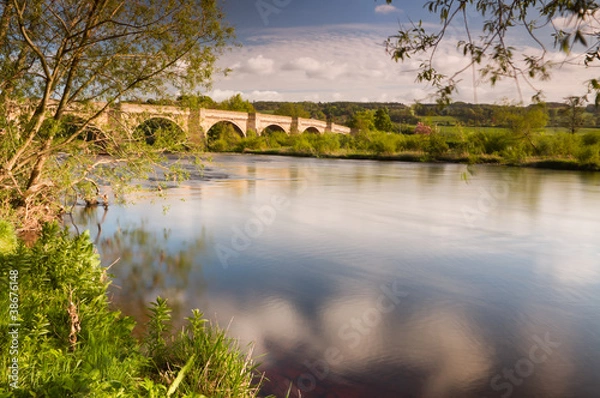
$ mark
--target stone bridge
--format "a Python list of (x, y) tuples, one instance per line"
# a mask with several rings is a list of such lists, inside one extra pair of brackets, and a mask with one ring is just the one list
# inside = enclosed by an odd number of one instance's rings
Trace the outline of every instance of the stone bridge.
[[(151, 120), (166, 120), (172, 122), (184, 131), (191, 142), (198, 142), (203, 141), (207, 132), (216, 124), (222, 122), (231, 123), (239, 134), (245, 137), (250, 130), (254, 131), (259, 135), (263, 135), (266, 129), (279, 130), (289, 134), (307, 132), (322, 134), (328, 132), (343, 134), (350, 134), (356, 132), (351, 128), (319, 120), (258, 113), (251, 113), (209, 109), (191, 110), (183, 107), (142, 104), (120, 103), (109, 107), (90, 126), (105, 131), (120, 127), (132, 131), (137, 127)], [(77, 116), (84, 117), (90, 110), (73, 110), (68, 113)], [(103, 103), (95, 103), (90, 105), (92, 109), (99, 109), (107, 104)]]

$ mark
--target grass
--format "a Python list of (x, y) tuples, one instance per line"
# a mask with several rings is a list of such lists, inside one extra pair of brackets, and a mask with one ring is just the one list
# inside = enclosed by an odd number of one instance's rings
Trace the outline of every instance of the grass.
[[(174, 333), (171, 327), (170, 310), (165, 300), (159, 298), (149, 307), (150, 317), (146, 333), (140, 341), (131, 335), (136, 322), (110, 309), (106, 293), (110, 281), (100, 262), (87, 233), (74, 237), (54, 224), (46, 224), (39, 239), (30, 247), (16, 240), (9, 225), (0, 220), (0, 275), (3, 293), (0, 298), (0, 364), (4, 373), (0, 382), (0, 397), (256, 397), (262, 381), (251, 358), (241, 352), (235, 341), (227, 337), (225, 331), (209, 324), (198, 310), (193, 311), (182, 329)], [(13, 362), (19, 369), (14, 379), (9, 378)], [(16, 329), (19, 335), (14, 340), (8, 332)]]
[(457, 126), (439, 126), (433, 134), (428, 135), (420, 134), (406, 135), (372, 131), (364, 132), (354, 135), (341, 135), (328, 133), (320, 135), (308, 133), (289, 135), (279, 132), (266, 136), (252, 136), (230, 140), (226, 137), (219, 139), (220, 146), (212, 150), (218, 152), (242, 152), (296, 156), (332, 157), (340, 158), (416, 161), (466, 163), (495, 163), (515, 166), (553, 168), (577, 170), (600, 170), (600, 131), (592, 130), (573, 135), (565, 132), (548, 133), (544, 132), (527, 135), (512, 133), (506, 129), (493, 127), (468, 128)]

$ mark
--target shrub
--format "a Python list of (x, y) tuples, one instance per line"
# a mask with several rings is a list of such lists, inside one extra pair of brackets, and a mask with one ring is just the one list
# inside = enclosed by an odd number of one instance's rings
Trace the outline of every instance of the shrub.
[(520, 164), (531, 154), (529, 150), (531, 147), (520, 142), (516, 142), (514, 145), (508, 146), (499, 154), (510, 164)]
[(433, 157), (438, 157), (442, 155), (448, 151), (449, 147), (447, 143), (445, 138), (439, 133), (429, 134), (426, 150), (427, 154)]
[[(233, 340), (226, 337), (223, 331), (206, 323), (196, 310), (182, 331), (175, 335), (166, 325), (170, 322), (169, 309), (160, 297), (151, 308), (151, 315), (146, 336), (140, 344), (131, 334), (135, 324), (132, 319), (110, 310), (107, 295), (108, 280), (87, 232), (74, 238), (56, 224), (44, 225), (41, 236), (31, 249), (19, 241), (12, 253), (0, 252), (0, 273), (3, 283), (14, 282), (17, 288), (9, 287), (10, 291), (18, 295), (18, 319), (10, 318), (17, 313), (10, 313), (11, 296), (2, 293), (0, 300), (0, 367), (4, 369), (0, 387), (0, 397), (169, 397), (198, 396), (205, 395), (213, 397), (256, 397), (260, 386), (252, 384), (255, 374), (255, 365), (243, 356)], [(11, 386), (7, 372), (14, 358), (18, 358), (18, 384)], [(15, 327), (10, 323), (18, 323), (18, 354), (11, 352), (14, 345), (10, 333)], [(5, 228), (2, 237), (12, 236)]]
[(378, 155), (391, 155), (395, 153), (397, 149), (396, 136), (392, 134), (384, 133), (380, 133), (375, 135), (370, 145), (369, 149), (373, 152)]
[(536, 137), (536, 145), (539, 155), (551, 157), (571, 157), (576, 153), (580, 141), (578, 136), (567, 133), (557, 133), (551, 135), (543, 134)]
[(314, 150), (311, 144), (308, 139), (305, 135), (296, 135), (298, 136), (294, 136), (292, 148), (294, 152), (304, 154), (311, 154), (315, 151)]
[(312, 146), (318, 154), (332, 154), (338, 151), (340, 148), (339, 134), (327, 133), (321, 135), (311, 134), (310, 133), (308, 138)]
[(420, 135), (408, 135), (410, 136), (405, 136), (404, 144), (403, 145), (405, 149), (405, 150), (412, 151), (422, 151), (425, 149), (426, 139), (423, 138), (426, 136)]
[(584, 165), (589, 166), (600, 167), (600, 144), (596, 144), (594, 145), (590, 145), (582, 147), (577, 154), (577, 158), (580, 163)]
[(582, 137), (582, 143), (587, 146), (592, 146), (597, 144), (600, 143), (600, 133), (596, 132), (587, 132), (589, 133), (585, 133)]
[(0, 255), (4, 254), (8, 254), (12, 252), (16, 248), (17, 244), (17, 239), (14, 230), (10, 224), (4, 220), (0, 220)]
[(511, 140), (505, 132), (485, 132), (479, 131), (470, 136), (470, 138), (473, 142), (473, 151), (489, 155), (498, 154), (507, 149), (511, 142)]
[(415, 133), (417, 134), (426, 135), (430, 135), (433, 131), (432, 127), (425, 124), (421, 122), (418, 122), (416, 127), (415, 128)]

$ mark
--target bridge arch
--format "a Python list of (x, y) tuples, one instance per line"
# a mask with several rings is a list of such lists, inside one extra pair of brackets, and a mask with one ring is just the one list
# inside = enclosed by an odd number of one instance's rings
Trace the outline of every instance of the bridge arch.
[(137, 125), (134, 130), (134, 136), (141, 139), (144, 139), (148, 145), (153, 145), (158, 141), (163, 143), (175, 145), (185, 143), (187, 135), (185, 129), (180, 126), (176, 121), (168, 117), (162, 116), (152, 116)]
[[(97, 141), (101, 140), (106, 137), (105, 132), (100, 128), (94, 124), (90, 123), (80, 132), (77, 138), (81, 140), (88, 141)], [(84, 124), (86, 120), (79, 116), (73, 114), (69, 114), (64, 117), (63, 122), (64, 129), (63, 134), (67, 137), (73, 134)]]
[(209, 151), (224, 152), (235, 150), (244, 138), (245, 137), (244, 132), (240, 129), (238, 125), (227, 120), (223, 120), (214, 124), (206, 133), (205, 138), (205, 145)]
[(217, 120), (211, 123), (208, 128), (207, 127), (205, 131), (206, 137), (208, 140), (210, 131), (218, 125), (229, 125), (233, 126), (235, 130), (242, 138), (246, 138), (246, 132), (245, 128), (242, 128), (239, 124), (234, 121), (227, 119), (223, 119), (221, 120)]
[(270, 135), (273, 133), (278, 132), (282, 132), (286, 134), (288, 134), (288, 132), (281, 126), (277, 124), (271, 124), (264, 128), (260, 133), (261, 136), (266, 135)]
[(310, 127), (305, 128), (303, 132), (304, 133), (319, 134), (323, 134), (323, 131), (319, 130), (319, 128), (312, 126), (308, 126)]

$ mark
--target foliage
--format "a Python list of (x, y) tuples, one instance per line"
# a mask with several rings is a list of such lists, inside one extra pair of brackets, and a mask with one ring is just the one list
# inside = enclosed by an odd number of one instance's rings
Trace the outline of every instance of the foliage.
[(538, 150), (532, 139), (533, 133), (542, 131), (548, 121), (548, 116), (544, 104), (537, 104), (526, 108), (520, 107), (512, 107), (508, 105), (500, 108), (496, 115), (499, 125), (507, 128), (512, 133), (512, 137), (517, 140), (526, 140), (537, 153)]
[(231, 123), (223, 122), (218, 123), (210, 129), (207, 135), (207, 146), (210, 151), (221, 152), (233, 151), (242, 140), (242, 136)]
[(168, 150), (172, 152), (185, 150), (187, 142), (186, 133), (178, 126), (173, 122), (165, 119), (157, 118), (152, 118), (138, 126), (134, 132), (134, 135), (137, 139), (145, 141), (148, 145), (165, 150)]
[(202, 95), (182, 95), (177, 98), (177, 102), (173, 105), (177, 105), (195, 110), (202, 108), (212, 109), (216, 109), (218, 105), (213, 99), (208, 96)]
[(241, 112), (254, 113), (255, 111), (254, 107), (248, 100), (244, 100), (240, 94), (236, 94), (231, 97), (225, 100), (218, 104), (218, 109)]
[(7, 221), (0, 219), (0, 255), (11, 253), (15, 249), (17, 245), (17, 238), (15, 234), (11, 225)]
[(362, 111), (358, 111), (353, 114), (351, 119), (348, 126), (357, 129), (360, 131), (368, 131), (375, 130), (375, 112), (371, 110), (364, 110)]
[(320, 155), (331, 153), (336, 153), (340, 148), (339, 134), (329, 133), (320, 134), (308, 133), (303, 133), (302, 136), (306, 137), (308, 141), (316, 153)]
[(285, 102), (280, 104), (280, 106), (275, 110), (274, 114), (279, 115), (285, 116), (307, 118), (311, 118), (311, 114), (306, 110), (302, 104), (289, 102)]
[(429, 135), (433, 132), (432, 127), (421, 122), (418, 122), (416, 127), (415, 128), (414, 132), (417, 134), (425, 135)]
[(434, 158), (434, 159), (443, 155), (449, 150), (449, 146), (444, 137), (439, 133), (428, 134), (428, 141), (426, 147), (426, 151), (428, 155)]
[(377, 130), (385, 132), (392, 132), (394, 129), (394, 127), (389, 114), (389, 110), (386, 108), (380, 108), (375, 112), (374, 119), (374, 125)]
[[(456, 90), (460, 75), (472, 67), (478, 69), (479, 75), (493, 85), (500, 80), (506, 78), (515, 80), (520, 93), (520, 80), (533, 87), (532, 79), (544, 80), (550, 78), (550, 69), (557, 64), (548, 59), (544, 36), (550, 34), (554, 47), (567, 54), (579, 44), (586, 49), (585, 66), (600, 59), (598, 48), (598, 31), (596, 27), (594, 14), (598, 7), (597, 2), (591, 0), (575, 1), (552, 0), (548, 1), (528, 0), (495, 1), (483, 0), (448, 1), (444, 0), (429, 0), (424, 5), (428, 12), (438, 17), (440, 22), (435, 28), (430, 28), (421, 21), (400, 28), (399, 32), (387, 39), (387, 49), (394, 60), (402, 61), (421, 56), (417, 81), (430, 83), (436, 90), (438, 99), (441, 103), (449, 103), (452, 95)], [(440, 45), (445, 39), (456, 41), (455, 37), (450, 38), (450, 30), (462, 36), (458, 40), (457, 49), (469, 60), (469, 64), (450, 75), (445, 75), (436, 68), (435, 61)], [(519, 59), (512, 38), (520, 36), (531, 37), (536, 48), (530, 50)], [(478, 14), (483, 21), (481, 32), (475, 33), (470, 25), (468, 15)], [(590, 87), (598, 93), (600, 85), (597, 80), (591, 80)], [(570, 22), (564, 26), (552, 22), (558, 17)], [(538, 99), (542, 93), (538, 92), (534, 99)], [(596, 94), (596, 102), (600, 101), (600, 95)]]
[(198, 393), (211, 397), (255, 397), (259, 390), (252, 380), (256, 374), (254, 364), (241, 355), (235, 341), (227, 337), (223, 331), (211, 326), (198, 310), (194, 310), (181, 330), (173, 335), (171, 324), (170, 310), (165, 301), (159, 297), (150, 309), (151, 316), (144, 346), (144, 350), (151, 359), (147, 375), (160, 385), (172, 385), (176, 383), (181, 394)]
[[(160, 153), (163, 148), (146, 146), (145, 139), (137, 139), (133, 131), (116, 125), (109, 132), (100, 130), (93, 124), (119, 101), (141, 95), (163, 94), (168, 86), (174, 86), (183, 92), (200, 85), (208, 85), (215, 68), (216, 58), (231, 41), (232, 29), (223, 23), (223, 16), (215, 0), (134, 2), (79, 0), (52, 1), (46, 0), (23, 1), (15, 0), (0, 3), (0, 157), (0, 215), (16, 221), (21, 232), (38, 227), (41, 220), (55, 218), (66, 207), (60, 202), (69, 198), (101, 196), (100, 185), (110, 183), (114, 190), (126, 186), (133, 178), (145, 176), (161, 163)], [(74, 124), (68, 114), (76, 114), (80, 121)]]
[[(143, 365), (144, 359), (137, 350), (135, 341), (131, 334), (133, 323), (130, 319), (120, 317), (120, 313), (109, 311), (106, 294), (106, 278), (87, 234), (72, 238), (55, 224), (44, 227), (40, 238), (31, 249), (21, 243), (13, 254), (3, 255), (0, 262), (0, 273), (4, 284), (7, 280), (10, 272), (18, 275), (19, 350), (18, 354), (19, 374), (19, 388), (14, 391), (14, 396), (116, 396), (135, 393), (132, 377), (136, 375), (136, 369)], [(3, 295), (0, 322), (2, 331), (0, 357), (1, 369), (7, 369), (11, 359), (7, 347), (10, 318), (8, 312), (8, 295)], [(6, 377), (2, 377), (0, 391), (7, 393), (10, 389)], [(68, 309), (71, 305), (73, 309), (70, 315)], [(78, 327), (71, 333), (77, 322)]]
[(279, 131), (257, 137), (247, 137), (235, 144), (230, 144), (225, 151), (240, 151), (292, 154), (316, 156), (384, 158), (388, 159), (467, 162), (471, 163), (484, 162), (504, 163), (514, 165), (535, 164), (541, 167), (564, 167), (595, 170), (600, 169), (598, 154), (600, 146), (600, 133), (571, 134), (566, 132), (548, 132), (535, 128), (537, 117), (543, 119), (542, 107), (524, 108), (516, 114), (511, 114), (511, 107), (506, 108), (509, 115), (503, 122), (511, 124), (512, 128), (484, 128), (454, 127), (445, 131), (428, 128), (429, 134), (412, 134), (408, 135), (369, 130), (347, 135), (326, 133), (322, 134), (305, 133), (288, 135)]
[(574, 134), (583, 126), (584, 122), (584, 116), (585, 110), (582, 105), (586, 102), (584, 97), (569, 96), (566, 100), (567, 108), (563, 110), (563, 120), (564, 126), (568, 128), (570, 133)]
[(239, 351), (234, 341), (226, 337), (224, 331), (207, 324), (199, 312), (194, 311), (186, 326), (176, 333), (170, 329), (170, 311), (164, 300), (159, 298), (150, 308), (151, 315), (145, 337), (140, 343), (132, 336), (133, 320), (109, 309), (107, 294), (108, 280), (87, 233), (73, 237), (53, 223), (44, 227), (40, 237), (31, 249), (21, 242), (12, 253), (0, 252), (0, 274), (8, 292), (8, 281), (16, 281), (18, 298), (18, 389), (13, 389), (6, 374), (13, 357), (9, 348), (12, 344), (9, 332), (13, 328), (9, 312), (9, 294), (4, 294), (0, 299), (0, 365), (5, 372), (0, 383), (0, 396), (28, 397), (32, 396), (47, 397), (146, 397), (171, 396), (256, 397), (259, 386), (252, 384), (256, 376), (255, 365)]

